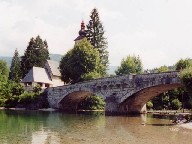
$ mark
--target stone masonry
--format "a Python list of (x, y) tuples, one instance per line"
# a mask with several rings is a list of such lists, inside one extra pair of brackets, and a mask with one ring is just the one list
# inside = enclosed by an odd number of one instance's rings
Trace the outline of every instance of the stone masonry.
[(182, 86), (179, 76), (179, 72), (175, 71), (170, 72), (158, 73), (153, 73), (138, 75), (125, 75), (112, 77), (102, 78), (75, 84), (67, 85), (56, 87), (52, 87), (47, 89), (49, 105), (53, 108), (62, 109), (66, 111), (76, 111), (78, 103), (91, 94), (95, 94), (99, 95), (105, 99), (106, 103), (105, 111), (115, 113), (130, 113), (132, 112), (141, 113), (145, 111), (145, 109), (142, 109), (146, 102), (161, 93), (168, 90)]

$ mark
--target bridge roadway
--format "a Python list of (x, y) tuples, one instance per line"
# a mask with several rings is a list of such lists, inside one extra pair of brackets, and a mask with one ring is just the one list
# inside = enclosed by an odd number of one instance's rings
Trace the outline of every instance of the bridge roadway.
[(71, 112), (76, 111), (79, 103), (86, 97), (92, 94), (96, 94), (99, 95), (105, 99), (106, 103), (105, 111), (113, 113), (142, 113), (146, 111), (145, 105), (149, 100), (153, 98), (159, 94), (172, 89), (177, 88), (182, 86), (178, 71), (170, 71), (172, 72), (156, 73), (152, 73), (137, 75), (126, 75), (110, 77), (97, 79), (80, 83), (73, 84), (69, 85), (65, 85), (58, 87), (51, 87), (47, 89), (48, 100), (51, 107), (54, 108), (61, 109), (65, 111)]

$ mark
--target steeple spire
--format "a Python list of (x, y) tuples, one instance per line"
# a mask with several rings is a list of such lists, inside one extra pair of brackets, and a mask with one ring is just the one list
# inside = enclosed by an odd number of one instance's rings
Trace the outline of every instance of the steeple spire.
[(83, 30), (84, 32), (85, 28), (84, 21), (82, 19), (81, 26), (81, 30)]
[(73, 41), (78, 41), (84, 38), (85, 36), (86, 38), (86, 34), (85, 27), (83, 19), (81, 23), (81, 28), (79, 32), (79, 36)]

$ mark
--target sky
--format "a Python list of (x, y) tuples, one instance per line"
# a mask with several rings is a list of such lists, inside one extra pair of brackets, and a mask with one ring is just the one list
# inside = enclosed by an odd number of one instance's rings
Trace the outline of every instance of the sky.
[(121, 60), (129, 55), (139, 56), (142, 61), (144, 69), (150, 69), (165, 65), (170, 66), (175, 64), (180, 58), (192, 58), (192, 0), (121, 0), (117, 1), (107, 0), (0, 0), (0, 56), (12, 56), (16, 48), (22, 56), (31, 38), (39, 35), (44, 40), (46, 39), (48, 43), (50, 53), (63, 55), (74, 46), (74, 39), (78, 36), (78, 32), (80, 29), (80, 24), (83, 19), (86, 24), (90, 19), (90, 14), (93, 8), (97, 8), (99, 13), (100, 19), (103, 24), (105, 32), (105, 36), (108, 42), (109, 60), (111, 66), (120, 66)]

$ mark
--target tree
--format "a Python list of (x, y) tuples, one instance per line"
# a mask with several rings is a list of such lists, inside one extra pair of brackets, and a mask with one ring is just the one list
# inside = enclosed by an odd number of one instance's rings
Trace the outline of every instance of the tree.
[(192, 67), (189, 67), (185, 69), (181, 72), (180, 76), (183, 84), (184, 84), (186, 91), (190, 93), (191, 96), (192, 94)]
[(12, 59), (9, 75), (9, 79), (16, 82), (20, 82), (20, 80), (22, 77), (21, 68), (21, 64), (19, 54), (16, 48), (13, 58)]
[(82, 76), (83, 80), (87, 81), (90, 80), (98, 78), (102, 77), (101, 76), (101, 74), (96, 71), (91, 72), (87, 73)]
[(180, 59), (176, 64), (176, 70), (182, 70), (191, 66), (192, 66), (192, 60), (187, 58), (188, 59)]
[(2, 60), (0, 60), (0, 81), (6, 81), (8, 77), (9, 72), (6, 62)]
[(130, 56), (130, 55), (125, 59), (123, 58), (121, 62), (121, 64), (116, 71), (115, 70), (116, 75), (127, 74), (132, 74), (130, 73), (135, 74), (141, 74), (142, 72), (142, 63), (139, 56), (138, 57), (134, 56)]
[(101, 59), (101, 63), (103, 66), (102, 75), (105, 75), (108, 65), (108, 55), (107, 46), (108, 44), (106, 38), (104, 37), (104, 33), (105, 33), (104, 29), (99, 17), (99, 14), (96, 8), (94, 8), (91, 13), (91, 17), (90, 15), (91, 20), (90, 20), (88, 25), (87, 26), (86, 36), (87, 38), (94, 47), (95, 48), (99, 51), (100, 59)]
[(101, 73), (102, 66), (100, 63), (99, 53), (90, 43), (90, 42), (85, 39), (87, 38), (85, 38), (73, 46), (75, 47), (66, 53), (62, 58), (60, 64), (61, 79), (65, 82), (69, 83), (73, 83), (81, 81), (85, 80), (83, 78), (83, 76), (86, 74), (93, 72)]
[(170, 71), (169, 70), (167, 66), (162, 66), (158, 68), (157, 67), (157, 71), (158, 73)]
[(24, 57), (23, 55), (21, 59), (22, 73), (23, 78), (27, 72), (34, 66), (40, 67), (44, 67), (45, 63), (47, 59), (51, 59), (49, 57), (48, 45), (47, 42), (42, 40), (39, 35), (35, 39), (33, 38), (32, 37), (27, 48), (24, 54)]

